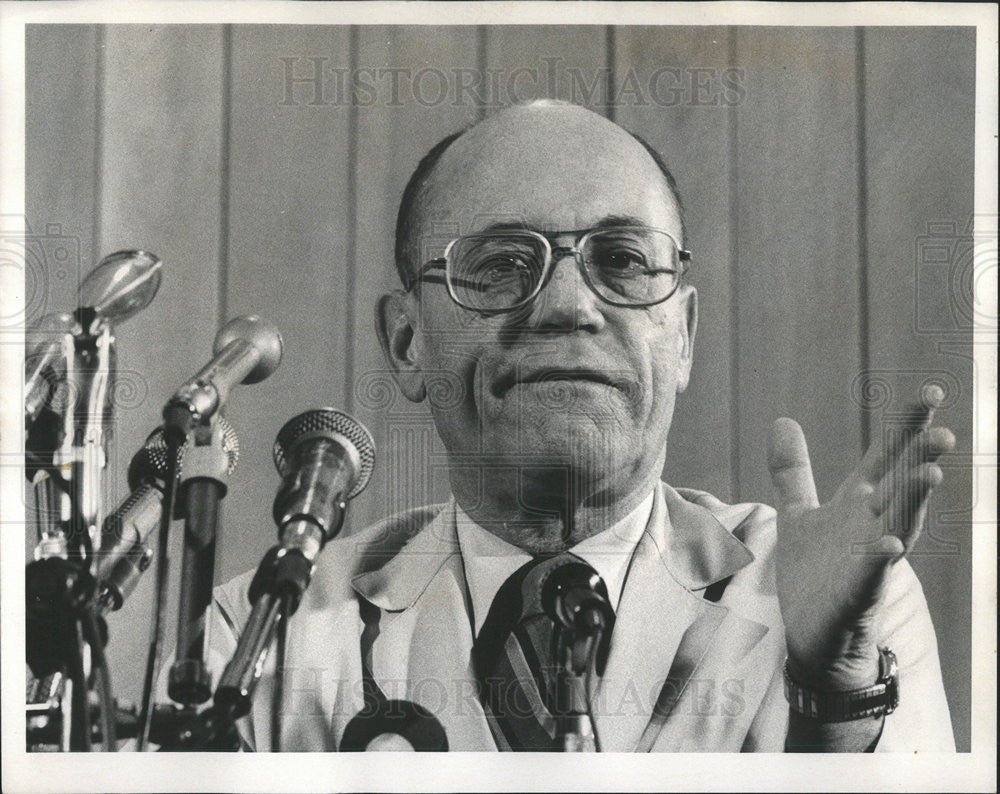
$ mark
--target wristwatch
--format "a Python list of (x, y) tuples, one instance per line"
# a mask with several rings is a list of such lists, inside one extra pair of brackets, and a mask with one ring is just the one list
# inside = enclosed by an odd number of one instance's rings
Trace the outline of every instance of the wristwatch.
[(898, 668), (896, 656), (889, 648), (879, 648), (879, 678), (874, 685), (856, 690), (833, 692), (811, 690), (796, 683), (791, 676), (787, 658), (784, 667), (784, 692), (791, 709), (800, 714), (825, 722), (841, 722), (889, 714), (897, 707), (899, 700)]

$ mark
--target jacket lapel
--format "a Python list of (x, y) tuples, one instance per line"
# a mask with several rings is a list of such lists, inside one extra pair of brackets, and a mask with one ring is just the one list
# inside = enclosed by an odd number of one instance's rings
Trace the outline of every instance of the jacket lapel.
[(481, 706), (471, 660), (473, 637), (466, 583), (455, 529), (453, 504), (449, 504), (434, 520), (412, 538), (408, 544), (382, 568), (355, 577), (351, 584), (359, 594), (382, 610), (378, 635), (372, 646), (372, 674), (388, 699), (405, 699), (418, 703), (432, 712), (443, 724), (451, 750), (497, 750)]
[[(703, 598), (702, 589), (728, 577), (751, 562), (754, 556), (709, 510), (684, 499), (668, 485), (658, 485), (651, 516), (630, 563), (618, 611), (607, 666), (594, 699), (595, 720), (603, 751), (667, 749), (681, 740), (677, 705), (694, 696), (690, 683), (707, 674), (717, 676), (742, 663), (767, 632), (767, 627)], [(454, 506), (451, 502), (382, 567), (353, 577), (353, 590), (382, 610), (378, 635), (372, 646), (372, 672), (387, 698), (411, 699), (429, 709), (444, 725), (451, 750), (497, 750), (479, 700), (471, 659), (473, 632), (466, 584), (454, 522)]]
[(625, 752), (650, 748), (716, 643), (723, 624), (752, 624), (751, 636), (762, 636), (767, 627), (730, 614), (729, 609), (706, 600), (697, 591), (726, 578), (753, 560), (753, 555), (706, 509), (687, 501), (663, 483), (658, 487), (650, 519), (630, 564), (615, 625), (607, 668), (596, 697), (595, 718), (603, 750)]

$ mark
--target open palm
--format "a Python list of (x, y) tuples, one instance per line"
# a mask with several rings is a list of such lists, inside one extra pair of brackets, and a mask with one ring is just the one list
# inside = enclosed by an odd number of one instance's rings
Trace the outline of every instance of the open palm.
[(791, 419), (779, 419), (774, 423), (768, 446), (768, 463), (778, 500), (776, 575), (779, 601), (785, 626), (789, 663), (796, 680), (825, 691), (842, 691), (871, 685), (877, 677), (878, 666), (875, 627), (890, 568), (910, 551), (921, 532), (930, 494), (944, 476), (934, 460), (954, 448), (954, 437), (948, 429), (931, 427), (934, 409), (939, 406), (944, 394), (934, 386), (924, 391), (920, 404), (908, 410), (904, 420), (878, 440), (828, 502), (819, 504), (804, 435), (799, 425)]

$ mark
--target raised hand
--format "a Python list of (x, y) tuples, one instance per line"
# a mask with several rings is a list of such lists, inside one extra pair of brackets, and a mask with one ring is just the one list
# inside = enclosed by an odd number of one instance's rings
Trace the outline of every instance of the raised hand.
[(776, 571), (778, 595), (784, 623), (791, 673), (800, 684), (827, 691), (843, 691), (873, 685), (879, 673), (875, 631), (876, 619), (890, 569), (912, 548), (922, 529), (929, 496), (942, 479), (942, 470), (933, 461), (955, 447), (954, 435), (945, 428), (930, 427), (934, 412), (944, 397), (940, 387), (926, 387), (919, 404), (909, 409), (903, 421), (874, 442), (862, 461), (827, 503), (818, 502), (807, 446), (800, 426), (790, 418), (775, 421), (768, 444), (768, 464), (778, 499)]

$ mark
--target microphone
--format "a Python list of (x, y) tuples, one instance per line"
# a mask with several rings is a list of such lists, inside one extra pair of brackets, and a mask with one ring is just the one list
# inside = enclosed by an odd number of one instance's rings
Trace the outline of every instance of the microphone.
[(133, 317), (150, 304), (157, 293), (162, 279), (162, 262), (156, 255), (142, 250), (121, 250), (105, 256), (86, 277), (80, 287), (78, 305), (92, 309), (95, 315), (110, 323), (119, 324)]
[[(375, 463), (375, 446), (369, 431), (355, 419), (330, 407), (308, 411), (291, 419), (279, 431), (273, 449), (274, 462), (282, 480), (272, 509), (279, 532), (279, 544), (266, 553), (249, 588), (249, 599), (253, 606), (230, 660), (220, 677), (211, 708), (199, 715), (198, 724), (183, 733), (178, 744), (182, 747), (232, 747), (233, 721), (249, 713), (253, 692), (262, 671), (262, 663), (278, 630), (285, 631), (311, 578), (314, 560), (325, 544), (340, 532), (347, 503), (368, 485)], [(280, 738), (280, 707), (271, 714), (275, 722), (272, 735)], [(285, 643), (279, 636), (277, 669), (282, 670)], [(274, 704), (281, 704), (280, 691), (275, 694)], [(281, 673), (275, 683), (280, 687)]]
[(312, 562), (325, 543), (337, 535), (342, 527), (347, 502), (363, 491), (372, 476), (375, 459), (375, 445), (369, 431), (351, 416), (330, 407), (305, 412), (288, 421), (278, 433), (273, 450), (274, 463), (283, 480), (273, 504), (273, 515), (278, 527), (281, 546), (288, 550), (296, 549)]
[[(168, 468), (168, 450), (161, 427), (148, 436), (144, 445), (133, 457), (128, 470), (128, 482), (131, 493), (102, 524), (102, 550), (98, 556), (99, 603), (105, 611), (117, 611), (134, 590), (142, 573), (149, 567), (153, 552), (147, 545), (150, 536), (160, 525)], [(225, 441), (236, 438), (235, 431), (225, 418), (219, 417), (217, 421), (223, 426), (223, 451), (228, 459), (228, 472), (232, 473), (238, 461), (238, 445)]]
[(65, 431), (62, 445), (53, 463), (70, 468), (69, 482), (72, 489), (70, 539), (74, 545), (83, 541), (82, 533), (88, 533), (94, 551), (99, 550), (103, 511), (103, 473), (107, 460), (107, 450), (112, 434), (113, 392), (117, 368), (114, 327), (139, 313), (154, 299), (161, 282), (161, 260), (146, 251), (131, 250), (116, 252), (104, 257), (82, 282), (78, 296), (78, 307), (72, 315), (78, 325), (73, 331), (72, 352), (67, 354), (65, 380), (71, 405), (67, 406), (63, 419)]
[(255, 315), (249, 315), (230, 320), (217, 334), (214, 344), (214, 356), (208, 364), (179, 388), (165, 406), (164, 415), (167, 433), (188, 433), (196, 423), (208, 421), (225, 402), (230, 389), (239, 382), (250, 384), (264, 380), (276, 370), (282, 360), (283, 342), (278, 329)]
[(590, 703), (591, 677), (593, 673), (601, 675), (606, 661), (609, 635), (608, 628), (615, 616), (606, 595), (606, 588), (601, 578), (593, 568), (581, 561), (563, 564), (551, 571), (542, 584), (541, 601), (543, 610), (554, 623), (555, 657), (558, 661), (554, 714), (557, 718), (556, 731), (565, 752), (598, 751), (599, 746)]
[(544, 610), (557, 626), (586, 635), (591, 635), (605, 630), (613, 615), (613, 611), (604, 593), (606, 589), (600, 576), (588, 565), (582, 562), (569, 562), (554, 569), (547, 577), (542, 585), (541, 602)]
[(162, 277), (162, 263), (154, 254), (139, 250), (126, 250), (113, 253), (103, 258), (84, 280), (80, 287), (78, 305), (93, 310), (87, 317), (80, 316), (80, 320), (89, 319), (85, 326), (71, 313), (54, 313), (45, 316), (29, 334), (39, 339), (26, 360), (25, 387), (25, 409), (26, 427), (34, 422), (49, 398), (54, 384), (65, 378), (67, 359), (73, 356), (71, 347), (67, 353), (65, 339), (67, 335), (78, 338), (94, 332), (92, 322), (120, 324), (134, 316), (151, 302), (159, 289)]

